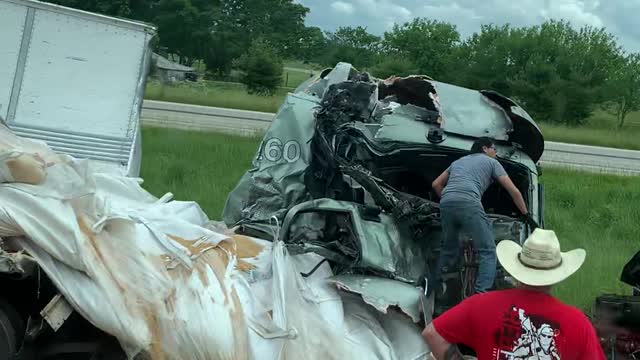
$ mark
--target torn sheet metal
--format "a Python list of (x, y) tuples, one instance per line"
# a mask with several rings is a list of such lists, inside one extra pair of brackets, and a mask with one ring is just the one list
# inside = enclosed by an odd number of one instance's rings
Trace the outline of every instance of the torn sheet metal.
[(541, 130), (528, 113), (514, 101), (494, 91), (482, 90), (481, 93), (491, 101), (502, 107), (511, 120), (513, 129), (509, 136), (509, 140), (519, 144), (524, 152), (535, 162), (539, 160), (544, 151), (544, 139)]
[(509, 132), (514, 128), (510, 120), (501, 109), (491, 106), (480, 92), (444, 83), (437, 82), (433, 82), (437, 91), (443, 114), (443, 118), (442, 127), (446, 132), (475, 137), (487, 136), (500, 140), (507, 140)]
[(425, 262), (416, 259), (423, 259), (423, 245), (404, 234), (392, 216), (365, 208), (355, 203), (325, 199), (319, 199), (295, 205), (287, 214), (280, 233), (282, 241), (288, 244), (290, 248), (300, 248), (299, 252), (312, 251), (354, 269), (368, 270), (384, 274), (402, 281), (417, 283), (427, 271)]
[(429, 348), (421, 334), (423, 328), (418, 325), (407, 320), (407, 316), (401, 311), (394, 308), (389, 308), (386, 314), (377, 312), (376, 316), (382, 327), (385, 331), (398, 359), (415, 360), (424, 360), (430, 352)]
[[(500, 101), (503, 97), (434, 81), (424, 76), (379, 80), (357, 71), (348, 63), (339, 63), (336, 67), (323, 72), (319, 78), (311, 79), (287, 96), (264, 137), (250, 168), (227, 198), (222, 218), (228, 226), (241, 226), (240, 232), (269, 239), (274, 229), (270, 219), (274, 214), (281, 222), (288, 208), (316, 197), (317, 188), (333, 186), (340, 179), (325, 177), (322, 173), (335, 173), (335, 159), (315, 150), (322, 146), (339, 148), (341, 140), (347, 148), (363, 140), (361, 136), (350, 131), (366, 123), (374, 136), (369, 136), (370, 146), (380, 157), (405, 145), (420, 145), (431, 148), (437, 145), (440, 151), (466, 153), (476, 136), (492, 136), (501, 140), (519, 142), (522, 146), (526, 139), (538, 138), (541, 134), (534, 124), (528, 131), (539, 132), (528, 136), (519, 130), (524, 128), (512, 123), (516, 117), (526, 119), (524, 111), (517, 106)], [(539, 149), (524, 146), (525, 154), (515, 148), (508, 156), (510, 160), (520, 162), (535, 172), (535, 163), (526, 154), (536, 155)], [(357, 96), (359, 89), (374, 86), (371, 96), (377, 94), (378, 99), (367, 96)], [(324, 144), (315, 136), (319, 131), (324, 132)], [(356, 91), (352, 95), (341, 97), (345, 90)], [(367, 102), (366, 106), (357, 105), (361, 100)], [(343, 135), (334, 137), (339, 128)], [(344, 201), (336, 195), (328, 197)], [(501, 150), (500, 156), (508, 155)]]
[(354, 294), (346, 294), (342, 297), (343, 306), (346, 314), (345, 321), (345, 341), (356, 355), (352, 358), (365, 359), (405, 360), (397, 356), (392, 341), (375, 314), (376, 310), (363, 302), (359, 296)]
[(397, 306), (405, 314), (409, 316), (414, 323), (420, 322), (421, 316), (421, 311), (424, 294), (420, 288), (389, 279), (372, 276), (358, 275), (337, 275), (329, 279), (340, 289), (350, 292), (360, 294), (365, 302), (386, 315), (390, 306)]
[(228, 226), (242, 226), (253, 230), (244, 232), (258, 234), (263, 238), (270, 238), (273, 232), (271, 217), (275, 215), (280, 219), (284, 218), (285, 210), (300, 202), (309, 200), (303, 179), (305, 171), (311, 159), (310, 149), (307, 144), (313, 135), (314, 109), (317, 104), (312, 97), (302, 94), (289, 94), (278, 112), (257, 151), (250, 170), (243, 176), (235, 188), (229, 193), (223, 213), (223, 219)]

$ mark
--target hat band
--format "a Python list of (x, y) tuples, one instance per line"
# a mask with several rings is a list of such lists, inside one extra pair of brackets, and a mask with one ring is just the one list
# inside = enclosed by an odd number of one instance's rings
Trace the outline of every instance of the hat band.
[(552, 270), (557, 268), (561, 266), (562, 264), (562, 257), (560, 258), (560, 262), (557, 264), (553, 266), (549, 267), (545, 267), (535, 266), (527, 263), (521, 258), (521, 254), (523, 253), (518, 253), (518, 259), (520, 262), (520, 263), (526, 267), (538, 270)]

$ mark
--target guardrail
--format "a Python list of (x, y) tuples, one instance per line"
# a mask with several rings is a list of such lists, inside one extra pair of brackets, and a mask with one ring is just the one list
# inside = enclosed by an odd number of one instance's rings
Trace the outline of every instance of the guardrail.
[[(248, 136), (255, 136), (267, 130), (275, 114), (269, 113), (202, 106), (145, 100), (143, 106), (141, 117), (143, 125), (148, 126), (165, 127), (196, 131), (213, 131)], [(545, 142), (545, 150), (540, 162), (543, 166), (565, 167), (595, 172), (631, 175), (640, 175), (640, 151), (617, 149), (592, 146), (551, 142)]]

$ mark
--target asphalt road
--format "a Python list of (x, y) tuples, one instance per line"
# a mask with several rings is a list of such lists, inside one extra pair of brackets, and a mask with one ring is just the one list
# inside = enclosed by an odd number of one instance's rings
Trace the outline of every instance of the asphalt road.
[[(269, 127), (274, 114), (268, 113), (191, 105), (145, 100), (141, 117), (143, 125), (174, 128), (197, 131), (213, 131), (224, 132), (246, 136), (256, 135), (265, 130)], [(553, 142), (545, 142), (545, 150), (540, 162), (542, 166), (550, 166), (565, 167), (594, 172), (630, 175), (640, 175), (640, 151), (627, 150)]]

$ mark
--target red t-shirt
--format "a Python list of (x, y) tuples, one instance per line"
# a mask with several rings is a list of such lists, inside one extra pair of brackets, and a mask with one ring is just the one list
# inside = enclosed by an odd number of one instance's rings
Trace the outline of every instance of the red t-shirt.
[(550, 295), (539, 292), (521, 289), (499, 290), (470, 297), (434, 320), (433, 324), (437, 332), (449, 343), (466, 345), (475, 351), (479, 360), (531, 360), (535, 359), (546, 360), (604, 360), (605, 356), (593, 327), (587, 317), (578, 309), (564, 304)]

